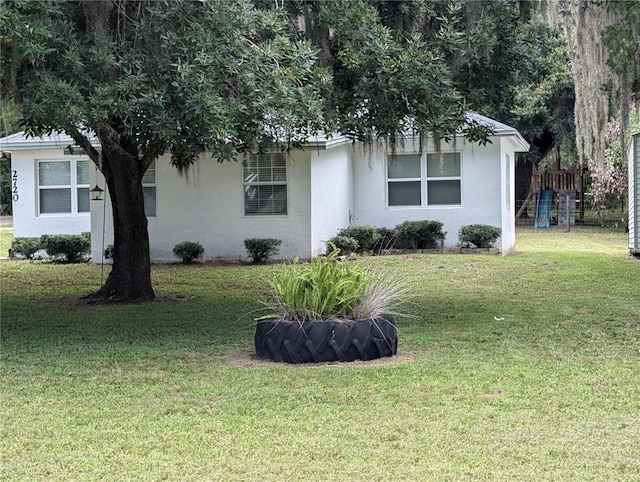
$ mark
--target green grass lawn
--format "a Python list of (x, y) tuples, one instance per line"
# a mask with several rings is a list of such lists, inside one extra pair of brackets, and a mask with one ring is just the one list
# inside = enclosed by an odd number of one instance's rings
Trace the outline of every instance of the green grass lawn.
[(0, 257), (4, 257), (8, 256), (8, 251), (11, 247), (13, 239), (13, 225), (8, 217), (5, 224), (0, 224)]
[(78, 297), (100, 286), (101, 267), (86, 265), (60, 265), (23, 261), (0, 261), (2, 336), (1, 480), (76, 481), (110, 480), (311, 481), (460, 481), (640, 481), (640, 261), (628, 255), (626, 234), (593, 228), (535, 230), (520, 227), (515, 256), (463, 255), (405, 255), (367, 258), (363, 263), (395, 273), (410, 285), (414, 295), (399, 320), (399, 355), (378, 362), (295, 366), (256, 361), (252, 356), (254, 318), (275, 266), (154, 265), (153, 278), (158, 298), (155, 302), (112, 306), (83, 304)]

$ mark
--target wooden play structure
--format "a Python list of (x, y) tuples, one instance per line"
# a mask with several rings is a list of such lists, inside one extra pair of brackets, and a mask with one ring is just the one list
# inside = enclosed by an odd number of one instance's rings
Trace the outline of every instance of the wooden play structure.
[(527, 208), (530, 202), (535, 202), (535, 211), (534, 222), (538, 228), (539, 217), (541, 217), (540, 227), (547, 227), (550, 222), (552, 208), (557, 206), (557, 223), (563, 225), (573, 225), (577, 221), (584, 224), (584, 169), (560, 169), (560, 160), (559, 149), (556, 145), (549, 153), (554, 155), (554, 169), (535, 167), (532, 173), (531, 190), (516, 215), (517, 220)]

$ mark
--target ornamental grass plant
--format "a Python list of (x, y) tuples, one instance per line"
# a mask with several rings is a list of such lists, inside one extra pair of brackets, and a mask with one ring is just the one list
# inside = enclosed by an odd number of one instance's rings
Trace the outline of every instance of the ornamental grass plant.
[(327, 256), (316, 257), (308, 263), (301, 263), (297, 258), (293, 263), (283, 266), (281, 270), (275, 273), (273, 284), (273, 301), (265, 304), (277, 313), (282, 320), (299, 322), (344, 319), (374, 319), (384, 314), (395, 314), (399, 306), (408, 294), (408, 290), (399, 281), (395, 281), (383, 272), (363, 268), (358, 262), (339, 259), (340, 250), (335, 247)]

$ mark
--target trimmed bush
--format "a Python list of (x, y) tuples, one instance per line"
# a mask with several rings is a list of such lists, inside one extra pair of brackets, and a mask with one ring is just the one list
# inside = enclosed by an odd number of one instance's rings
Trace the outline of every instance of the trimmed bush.
[(282, 241), (280, 239), (272, 238), (249, 238), (244, 240), (244, 245), (249, 255), (252, 259), (254, 264), (265, 261), (270, 257), (278, 253)]
[(350, 254), (354, 252), (358, 249), (359, 245), (358, 241), (354, 238), (349, 236), (338, 235), (330, 239), (327, 243), (327, 254), (331, 253), (335, 248), (339, 249), (341, 254), (346, 255)]
[(386, 249), (393, 249), (395, 246), (397, 238), (397, 233), (395, 229), (392, 229), (383, 227), (381, 228), (377, 228), (378, 234), (376, 242), (373, 248), (374, 251), (378, 251)]
[(380, 234), (378, 228), (368, 225), (362, 225), (360, 226), (350, 226), (339, 231), (338, 236), (345, 237), (349, 237), (354, 239), (357, 241), (359, 249), (363, 251), (371, 251), (380, 237)]
[(398, 239), (397, 243), (400, 247), (414, 249), (425, 249), (437, 247), (443, 243), (446, 233), (442, 231), (443, 223), (436, 221), (431, 221), (426, 220), (422, 221), (405, 221), (396, 227), (396, 231)]
[(182, 259), (182, 264), (190, 264), (197, 260), (201, 258), (204, 253), (204, 249), (201, 244), (196, 242), (184, 241), (174, 246), (173, 251), (174, 255)]
[(493, 245), (501, 235), (501, 229), (494, 226), (483, 224), (474, 224), (472, 225), (467, 225), (460, 228), (458, 236), (460, 244), (464, 247), (469, 247), (473, 245), (478, 248), (491, 248)]
[(83, 261), (89, 256), (91, 246), (90, 239), (86, 232), (80, 235), (43, 235), (40, 239), (42, 247), (50, 257), (55, 258), (63, 262), (71, 263), (75, 263)]
[(40, 238), (20, 237), (13, 239), (12, 245), (11, 249), (14, 254), (21, 254), (29, 259), (33, 259), (34, 254), (39, 250), (42, 249), (42, 246)]

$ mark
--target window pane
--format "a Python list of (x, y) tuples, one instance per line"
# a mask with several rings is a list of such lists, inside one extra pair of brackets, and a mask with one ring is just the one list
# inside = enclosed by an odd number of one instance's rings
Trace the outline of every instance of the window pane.
[(272, 172), (270, 167), (259, 167), (258, 170), (258, 176), (257, 181), (260, 182), (269, 182), (273, 180), (272, 177)]
[(286, 159), (282, 153), (266, 153), (264, 154), (255, 154), (246, 156), (243, 162), (244, 182), (244, 215), (287, 215), (287, 184), (267, 184), (286, 181)]
[(286, 168), (284, 167), (274, 167), (273, 172), (273, 180), (276, 181), (286, 181)]
[(39, 162), (39, 185), (71, 185), (70, 161), (52, 161), (50, 162)]
[(249, 186), (245, 188), (245, 215), (270, 215), (268, 214), (282, 215), (287, 214), (287, 190), (286, 185), (260, 185), (256, 186)]
[(267, 154), (256, 154), (246, 157), (243, 163), (244, 171), (244, 178), (245, 182), (269, 182), (286, 180), (286, 161), (283, 154), (279, 153), (269, 153)]
[(246, 196), (245, 197), (245, 215), (254, 215), (258, 214), (259, 210), (259, 206), (257, 198), (250, 198)]
[(286, 185), (272, 185), (273, 191), (273, 209), (272, 214), (284, 215), (287, 214), (287, 190)]
[(421, 161), (419, 155), (403, 155), (399, 156), (388, 156), (388, 179), (409, 178), (421, 178)]
[(89, 188), (77, 188), (77, 198), (78, 212), (90, 212), (90, 197)]
[(459, 180), (446, 180), (441, 181), (427, 181), (427, 187), (428, 205), (457, 205), (461, 204), (461, 186)]
[(244, 171), (244, 178), (245, 182), (252, 182), (256, 181), (257, 175), (257, 156), (249, 156), (244, 159), (243, 163)]
[(71, 213), (71, 189), (40, 189), (40, 213)]
[(286, 161), (283, 153), (273, 153), (269, 155), (270, 159), (270, 161), (273, 167), (278, 167), (282, 168), (286, 167)]
[(142, 183), (145, 184), (155, 184), (156, 182), (156, 163), (155, 161), (151, 163), (151, 164), (147, 169), (144, 174), (142, 179)]
[(389, 206), (421, 206), (421, 182), (417, 181), (413, 182), (388, 182), (389, 198)]
[(438, 154), (427, 154), (427, 177), (456, 177), (460, 176), (460, 153), (443, 153), (442, 156)]
[(156, 217), (156, 187), (143, 187), (143, 195), (144, 201), (145, 213), (147, 217)]
[(84, 160), (82, 161), (76, 161), (76, 180), (78, 185), (89, 184), (89, 161)]

